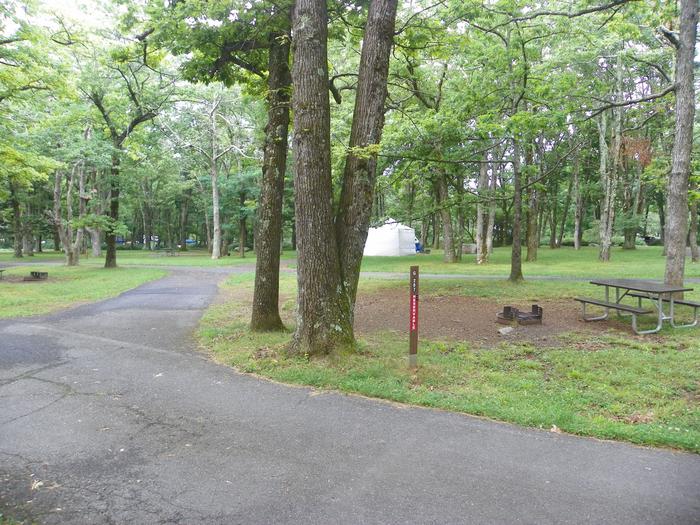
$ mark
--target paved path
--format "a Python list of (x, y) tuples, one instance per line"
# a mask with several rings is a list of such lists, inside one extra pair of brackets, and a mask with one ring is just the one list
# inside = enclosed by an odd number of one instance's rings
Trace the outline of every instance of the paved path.
[(390, 523), (502, 523), (681, 524), (700, 523), (700, 456), (559, 435), (432, 410), (400, 407), (363, 398), (283, 386), (234, 373), (196, 353), (190, 335), (202, 311), (215, 294), (219, 273), (183, 270), (104, 302), (33, 320), (8, 321), (0, 323), (0, 506), (10, 515), (33, 518), (37, 523), (116, 524), (179, 523), (183, 524), (282, 523), (325, 524)]

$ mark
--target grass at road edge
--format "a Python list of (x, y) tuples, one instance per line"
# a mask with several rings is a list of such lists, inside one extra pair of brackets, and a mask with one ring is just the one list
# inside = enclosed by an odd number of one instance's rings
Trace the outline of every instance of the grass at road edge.
[[(0, 281), (0, 318), (8, 318), (43, 314), (69, 307), (110, 298), (142, 284), (165, 276), (167, 271), (158, 269), (142, 268), (123, 268), (109, 269), (90, 267), (32, 266), (9, 268), (4, 273), (6, 278)], [(29, 271), (47, 271), (50, 277), (47, 281), (27, 282), (16, 282), (16, 277), (29, 275)]]
[[(358, 352), (310, 360), (302, 356), (289, 356), (283, 351), (292, 333), (253, 334), (248, 329), (252, 274), (231, 276), (223, 287), (224, 301), (207, 310), (199, 330), (199, 340), (215, 360), (246, 373), (252, 373), (281, 382), (335, 390), (405, 403), (477, 415), (527, 426), (646, 445), (671, 447), (700, 453), (700, 348), (697, 329), (666, 333), (660, 338), (635, 338), (621, 332), (608, 332), (598, 336), (569, 333), (558, 347), (545, 348), (524, 344), (504, 344), (489, 349), (473, 348), (467, 343), (422, 341), (419, 353), (420, 366), (416, 373), (408, 372), (406, 365), (407, 340), (393, 333), (375, 334), (362, 340)], [(494, 284), (476, 282), (461, 283), (459, 293), (481, 295)], [(293, 297), (294, 278), (282, 276), (282, 294)], [(551, 286), (555, 296), (560, 293), (561, 283), (537, 283), (538, 288)], [(289, 298), (282, 308), (288, 315), (295, 305)], [(372, 281), (372, 289), (397, 284)], [(432, 293), (444, 293), (444, 283), (435, 287)], [(525, 286), (522, 297), (532, 290)]]

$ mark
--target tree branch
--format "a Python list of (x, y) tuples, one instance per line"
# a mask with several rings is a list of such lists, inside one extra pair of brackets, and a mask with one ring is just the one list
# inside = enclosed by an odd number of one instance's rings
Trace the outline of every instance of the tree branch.
[(672, 92), (677, 88), (675, 83), (666, 87), (665, 89), (658, 93), (630, 100), (618, 102), (610, 102), (603, 106), (596, 108), (590, 116), (583, 120), (589, 120), (609, 109), (617, 107), (624, 107), (650, 101), (661, 98)]
[(674, 32), (662, 26), (658, 28), (658, 29), (670, 44), (674, 46), (674, 48), (679, 49), (680, 47), (680, 42), (677, 33)]
[[(579, 11), (571, 12), (545, 10), (532, 13), (528, 15), (516, 16), (491, 28), (492, 29), (496, 29), (512, 23), (532, 20), (544, 16), (554, 16), (563, 17), (571, 19), (579, 17), (596, 12), (609, 10), (637, 0), (614, 0), (608, 3), (590, 7)], [(507, 13), (501, 12), (501, 14), (509, 14)]]

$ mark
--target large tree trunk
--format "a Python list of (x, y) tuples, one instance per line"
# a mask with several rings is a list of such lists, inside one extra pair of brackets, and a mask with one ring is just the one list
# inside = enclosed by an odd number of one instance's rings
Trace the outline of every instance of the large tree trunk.
[(116, 251), (116, 234), (115, 230), (116, 224), (119, 218), (119, 197), (120, 193), (119, 182), (120, 160), (116, 153), (112, 158), (110, 174), (109, 216), (113, 224), (107, 229), (105, 237), (107, 248), (105, 262), (105, 268), (114, 268), (117, 266)]
[(665, 275), (665, 283), (679, 286), (683, 284), (685, 265), (685, 253), (688, 224), (688, 186), (690, 171), (690, 164), (693, 141), (693, 125), (695, 110), (694, 75), (694, 62), (696, 35), (698, 19), (698, 0), (680, 0), (680, 31), (677, 46), (675, 83), (676, 87), (676, 114), (674, 143), (672, 153), (671, 172), (668, 179), (666, 212), (667, 216), (667, 226), (666, 239), (667, 253)]
[(61, 206), (62, 194), (61, 188), (63, 177), (62, 172), (57, 171), (55, 175), (54, 186), (53, 218), (54, 223), (57, 227), (60, 239), (64, 252), (67, 266), (75, 266), (79, 265), (80, 250), (82, 246), (83, 232), (83, 228), (73, 229), (70, 224), (73, 219), (73, 190), (75, 186), (75, 177), (76, 171), (79, 171), (79, 218), (85, 217), (86, 209), (86, 198), (84, 190), (84, 172), (82, 166), (75, 166), (72, 171), (70, 178), (66, 181), (65, 204), (66, 212), (66, 219), (64, 220), (62, 214), (62, 204)]
[(24, 226), (25, 229), (23, 233), (22, 240), (22, 251), (24, 256), (34, 257), (34, 251), (35, 239), (33, 233), (30, 228), (31, 228), (27, 223)]
[[(373, 0), (370, 4), (363, 39), (350, 140), (343, 176), (343, 184), (336, 224), (336, 231), (343, 282), (350, 304), (350, 317), (351, 323), (356, 298), (361, 262), (368, 231), (377, 175), (377, 157), (383, 129), (390, 55), (393, 42), (397, 0)], [(380, 209), (380, 216), (384, 216), (384, 210)]]
[(300, 354), (316, 355), (328, 353), (338, 348), (355, 345), (349, 301), (342, 278), (333, 217), (330, 147), (330, 114), (328, 86), (327, 25), (328, 16), (325, 0), (298, 0), (294, 9), (293, 24), (294, 45), (292, 79), (294, 87), (292, 105), (294, 113), (295, 195), (298, 252), (297, 265), (298, 294), (297, 301), (297, 324), (291, 349)]
[(290, 116), (289, 111), (289, 98), (291, 79), (288, 62), (290, 52), (287, 32), (284, 39), (280, 39), (280, 34), (274, 34), (270, 37), (268, 77), (268, 121), (265, 131), (265, 138), (256, 238), (256, 266), (252, 313), (251, 318), (251, 329), (255, 331), (267, 331), (284, 329), (279, 313), (279, 275), (282, 229), (282, 214)]
[(90, 236), (91, 250), (93, 257), (100, 257), (102, 253), (101, 247), (102, 239), (102, 233), (99, 229), (95, 228), (87, 228), (87, 232), (88, 232)]
[(513, 205), (512, 234), (513, 236), (511, 258), (511, 270), (509, 280), (513, 282), (518, 282), (523, 280), (522, 268), (521, 237), (522, 196), (520, 166), (520, 149), (517, 139), (513, 139), (513, 159), (512, 163), (513, 169), (513, 184), (514, 190)]
[(599, 251), (599, 260), (605, 262), (609, 261), (612, 238), (614, 218), (614, 208), (616, 185), (613, 172), (609, 171), (608, 164), (607, 125), (607, 114), (602, 112), (598, 121), (599, 141), (600, 171), (600, 176), (602, 193), (601, 212), (599, 227), (600, 246)]

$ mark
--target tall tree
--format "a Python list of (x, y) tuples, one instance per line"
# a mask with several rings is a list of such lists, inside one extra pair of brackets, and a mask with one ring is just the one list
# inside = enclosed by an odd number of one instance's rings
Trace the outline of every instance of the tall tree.
[[(289, 69), (289, 55), (292, 0), (257, 2), (218, 0), (207, 2), (171, 2), (166, 4), (153, 0), (148, 7), (150, 18), (148, 26), (154, 30), (154, 38), (163, 43), (176, 54), (186, 56), (182, 69), (186, 79), (207, 82), (213, 79), (222, 81), (227, 87), (239, 82), (258, 92), (265, 91), (268, 107), (260, 186), (261, 190), (256, 225), (256, 275), (251, 325), (254, 330), (277, 330), (283, 328), (279, 312), (279, 274), (283, 191), (286, 166), (291, 80)], [(266, 82), (265, 89), (259, 85), (261, 80)]]
[(292, 105), (294, 113), (295, 191), (295, 206), (298, 265), (297, 327), (294, 337), (294, 345), (297, 352), (310, 354), (327, 353), (340, 347), (353, 345), (354, 341), (349, 301), (341, 275), (340, 259), (334, 230), (330, 146), (330, 112), (328, 86), (327, 17), (326, 0), (298, 0), (294, 9), (293, 26), (293, 55), (292, 82), (294, 87)]
[(122, 42), (117, 42), (110, 55), (103, 58), (105, 64), (100, 66), (98, 61), (90, 61), (90, 71), (84, 70), (85, 79), (81, 89), (86, 99), (90, 101), (98, 111), (113, 148), (109, 178), (109, 199), (108, 216), (112, 222), (105, 235), (107, 247), (105, 262), (105, 268), (113, 268), (117, 266), (116, 245), (117, 230), (119, 223), (120, 188), (120, 169), (124, 150), (128, 139), (137, 127), (154, 119), (163, 106), (167, 103), (173, 92), (173, 79), (155, 69), (159, 65), (156, 58), (151, 58), (147, 50), (147, 41), (141, 38), (139, 45), (126, 45)]
[(685, 258), (685, 251), (688, 227), (688, 186), (693, 138), (693, 128), (695, 109), (694, 64), (698, 17), (698, 0), (680, 0), (679, 5), (680, 24), (678, 37), (669, 31), (665, 33), (676, 49), (675, 91), (676, 95), (675, 114), (675, 132), (671, 163), (671, 170), (668, 181), (666, 207), (666, 240), (667, 254), (665, 274), (665, 283), (673, 285), (682, 285), (684, 280)]
[(268, 121), (265, 130), (265, 137), (256, 238), (256, 267), (253, 304), (251, 319), (251, 329), (259, 331), (280, 330), (283, 326), (279, 313), (279, 273), (282, 227), (282, 215), (290, 117), (289, 105), (290, 101), (291, 76), (289, 68), (290, 38), (288, 29), (282, 32), (273, 32), (269, 36), (267, 95)]
[(335, 222), (344, 284), (350, 301), (350, 312), (352, 316), (357, 293), (362, 255), (367, 237), (377, 178), (377, 156), (383, 130), (390, 54), (392, 47), (398, 0), (373, 0), (369, 7), (362, 46), (349, 147), (346, 157), (338, 215)]
[(388, 72), (388, 61), (392, 45), (397, 2), (393, 0), (379, 0), (371, 2), (364, 31), (364, 41), (360, 64), (351, 135), (338, 214), (334, 222), (330, 157), (330, 123), (327, 58), (327, 12), (324, 0), (299, 0), (296, 5), (293, 18), (294, 56), (292, 71), (294, 122), (296, 236), (298, 248), (298, 295), (297, 324), (293, 347), (298, 352), (313, 354), (330, 352), (338, 348), (354, 344), (352, 316), (363, 249), (367, 234), (376, 179), (376, 158), (383, 128)]

